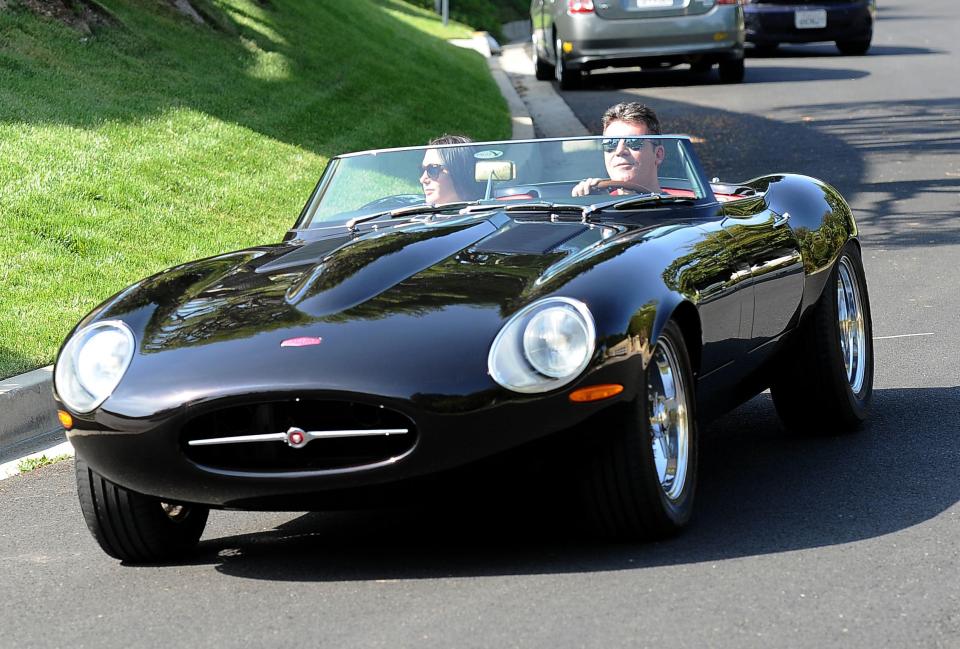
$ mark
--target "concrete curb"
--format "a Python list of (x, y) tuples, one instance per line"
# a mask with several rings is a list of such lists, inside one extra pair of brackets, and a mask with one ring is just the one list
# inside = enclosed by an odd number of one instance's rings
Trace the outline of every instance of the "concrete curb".
[(522, 100), (510, 79), (501, 67), (498, 56), (492, 56), (501, 54), (502, 48), (485, 32), (477, 32), (472, 39), (452, 39), (447, 42), (456, 46), (474, 50), (485, 57), (491, 74), (507, 104), (510, 114), (512, 128), (511, 139), (530, 139), (535, 137), (533, 122), (526, 105)]
[(536, 80), (535, 67), (529, 51), (531, 42), (511, 44), (503, 47), (500, 66), (507, 74), (535, 127), (536, 135), (540, 137), (569, 137), (591, 135), (557, 92), (553, 82)]
[(28, 444), (34, 438), (39, 438), (50, 435), (60, 429), (52, 396), (52, 365), (31, 372), (0, 381), (0, 457), (6, 456), (9, 450)]

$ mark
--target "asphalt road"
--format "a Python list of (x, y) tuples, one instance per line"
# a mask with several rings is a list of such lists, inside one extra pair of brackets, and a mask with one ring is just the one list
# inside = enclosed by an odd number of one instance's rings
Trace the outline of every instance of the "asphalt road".
[(772, 171), (799, 171), (830, 180), (850, 199), (862, 229), (876, 337), (877, 378), (873, 416), (861, 434), (833, 439), (797, 439), (783, 433), (767, 396), (760, 396), (705, 430), (697, 517), (688, 533), (670, 542), (638, 546), (604, 546), (581, 539), (560, 515), (528, 512), (523, 504), (498, 500), (482, 511), (454, 517), (446, 507), (412, 513), (282, 514), (214, 512), (195, 559), (170, 566), (125, 567), (101, 554), (86, 529), (77, 508), (71, 461), (0, 483), (0, 647), (238, 646), (649, 647), (960, 647), (960, 336), (956, 322), (960, 304), (960, 7), (952, 0), (882, 2), (874, 48), (867, 57), (841, 57), (830, 45), (783, 48), (776, 56), (748, 59), (746, 83), (734, 87), (679, 71), (602, 73), (565, 98), (582, 120), (593, 128), (606, 105), (636, 98), (657, 107), (668, 131), (685, 131), (703, 140), (699, 148), (709, 170), (725, 179), (743, 179)]

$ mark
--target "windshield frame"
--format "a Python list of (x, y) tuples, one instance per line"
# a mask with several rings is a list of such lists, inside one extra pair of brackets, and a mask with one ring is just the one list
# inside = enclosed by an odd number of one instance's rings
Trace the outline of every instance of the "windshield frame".
[[(366, 156), (374, 156), (386, 153), (403, 152), (462, 147), (481, 147), (503, 145), (533, 144), (569, 141), (594, 141), (604, 139), (602, 135), (583, 136), (480, 141), (463, 144), (421, 145), (375, 149), (339, 154), (329, 160), (311, 194), (286, 238), (290, 238), (298, 232), (339, 229), (347, 226), (350, 217), (313, 223), (313, 219), (318, 209), (325, 190), (334, 176), (342, 160)], [(708, 179), (692, 145), (691, 136), (684, 134), (643, 135), (644, 138), (668, 140), (679, 143), (683, 163), (702, 196), (692, 201), (696, 206), (717, 203)]]

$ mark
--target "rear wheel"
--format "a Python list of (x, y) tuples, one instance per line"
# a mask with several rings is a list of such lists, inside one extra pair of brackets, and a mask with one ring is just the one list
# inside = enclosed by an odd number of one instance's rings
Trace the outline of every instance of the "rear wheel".
[(88, 527), (103, 550), (109, 555), (120, 560), (140, 563), (162, 561), (186, 553), (197, 545), (208, 518), (209, 509), (202, 506), (168, 502), (131, 491), (111, 482), (91, 469), (79, 456), (76, 460), (76, 473), (80, 506)]
[(689, 357), (681, 330), (672, 320), (663, 330), (644, 374), (644, 388), (636, 399), (610, 418), (609, 437), (602, 442), (591, 462), (585, 482), (587, 501), (596, 520), (607, 534), (616, 538), (652, 540), (676, 534), (688, 521), (691, 514), (696, 484), (698, 453), (693, 379)]
[(766, 42), (764, 43), (758, 43), (754, 44), (754, 49), (757, 53), (764, 54), (771, 54), (775, 52), (779, 47), (779, 42)]
[(538, 45), (534, 41), (533, 48), (533, 55), (536, 79), (543, 81), (548, 81), (554, 78), (554, 68), (542, 58), (540, 57)]
[(846, 55), (863, 55), (867, 53), (871, 45), (871, 38), (865, 39), (840, 41), (836, 41), (836, 46), (840, 52)]
[(707, 61), (696, 61), (698, 62), (691, 63), (690, 67), (692, 72), (700, 74), (705, 74), (710, 72), (713, 66), (713, 62)]
[(855, 430), (865, 420), (872, 395), (874, 363), (873, 358), (872, 325), (867, 288), (860, 255), (856, 244), (848, 242), (841, 252), (822, 295), (806, 321), (802, 324), (792, 347), (786, 350), (780, 372), (771, 386), (772, 397), (781, 420), (792, 431), (807, 434), (834, 434)]
[(555, 40), (555, 52), (556, 60), (554, 68), (554, 75), (559, 87), (563, 90), (568, 90), (577, 87), (581, 78), (580, 70), (570, 69), (564, 60), (562, 49), (562, 41), (558, 36)]
[(719, 75), (722, 83), (739, 83), (743, 81), (745, 74), (745, 64), (743, 58), (739, 58), (719, 62)]

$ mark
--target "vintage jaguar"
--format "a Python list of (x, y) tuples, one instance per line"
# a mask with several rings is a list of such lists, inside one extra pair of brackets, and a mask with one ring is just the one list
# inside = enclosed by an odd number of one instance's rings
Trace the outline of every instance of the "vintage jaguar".
[[(561, 445), (572, 449), (584, 512), (606, 533), (622, 539), (657, 539), (679, 531), (690, 519), (697, 484), (698, 431), (702, 424), (767, 388), (787, 429), (817, 435), (856, 429), (866, 417), (874, 383), (871, 320), (857, 229), (851, 210), (836, 189), (810, 177), (778, 173), (735, 184), (710, 182), (686, 136), (652, 136), (625, 141), (596, 137), (440, 145), (352, 153), (333, 158), (284, 241), (180, 265), (143, 280), (107, 300), (79, 323), (60, 350), (55, 369), (55, 399), (74, 448), (81, 510), (94, 537), (108, 554), (127, 561), (157, 561), (188, 551), (198, 543), (210, 508), (319, 510), (381, 503), (440, 476), (459, 475), (495, 458)], [(644, 183), (595, 179), (581, 196), (582, 180), (608, 177), (603, 156), (622, 145), (656, 152), (659, 165)]]

